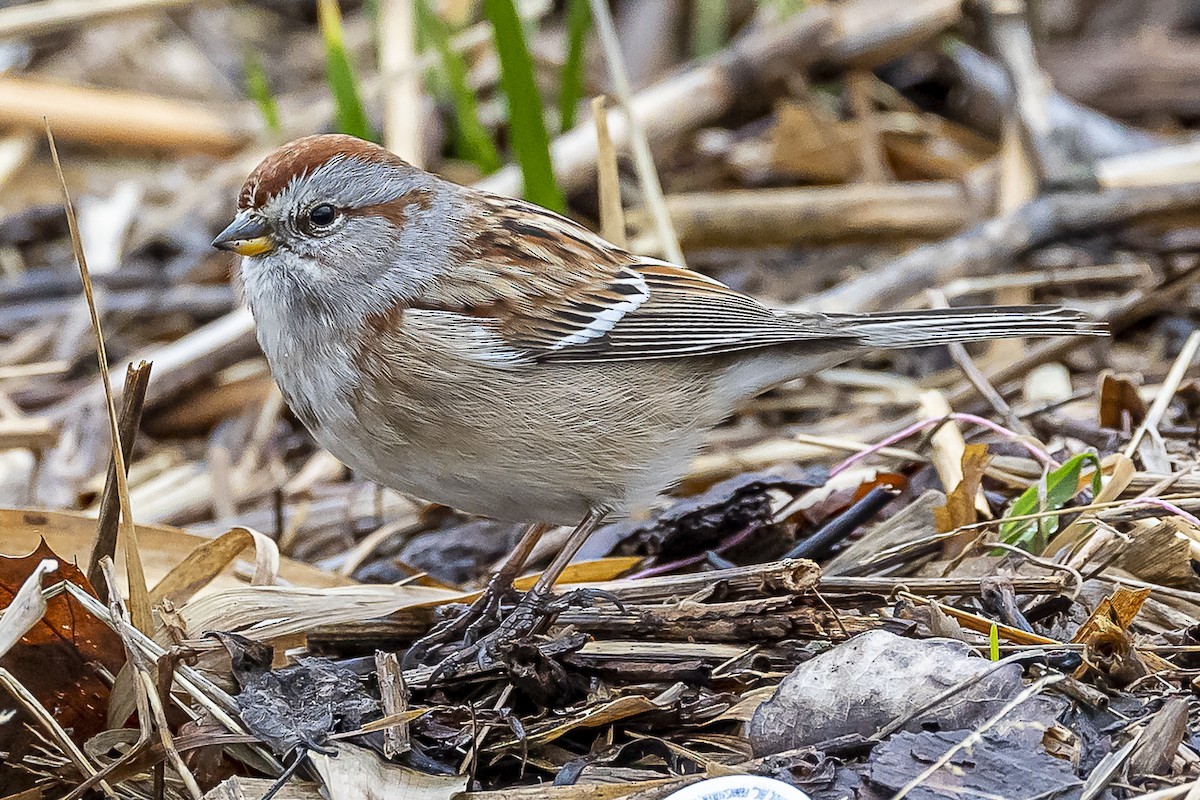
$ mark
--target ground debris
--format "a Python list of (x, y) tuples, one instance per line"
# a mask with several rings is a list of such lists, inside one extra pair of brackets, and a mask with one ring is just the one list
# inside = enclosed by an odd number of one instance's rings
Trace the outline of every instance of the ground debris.
[(310, 750), (325, 750), (330, 733), (358, 730), (365, 721), (379, 715), (379, 701), (368, 694), (356, 674), (328, 659), (313, 657), (300, 658), (295, 665), (276, 670), (269, 669), (271, 650), (235, 634), (215, 633), (235, 664), (234, 674), (242, 688), (236, 699), (241, 717), (251, 732), (282, 756), (299, 747)]
[[(1196, 14), (1185, 0), (978, 2), (943, 0), (533, 2), (28, 0), (0, 4), (0, 527), (0, 595), (0, 769), (0, 800), (236, 798), (482, 800), (659, 800), (708, 776), (776, 777), (820, 800), (944, 797), (1188, 797), (1200, 776), (1200, 171)], [(923, 307), (1064, 306), (1102, 322), (1109, 337), (1061, 337), (877, 352), (768, 390), (715, 427), (668, 495), (597, 531), (555, 586), (537, 626), (452, 673), (408, 665), (416, 641), (470, 603), (524, 530), (376, 487), (320, 448), (274, 384), (229, 255), (212, 249), (251, 167), (286, 139), (349, 127), (453, 182), (532, 200), (562, 196), (560, 212), (653, 263), (679, 246), (687, 266), (787, 312), (900, 314)], [(141, 415), (119, 420), (135, 534), (120, 527), (106, 400), (57, 180), (42, 139), (47, 118), (60, 146), (113, 378), (131, 361), (153, 361)], [(646, 148), (617, 97), (606, 118), (585, 100), (617, 89), (607, 77), (620, 50)], [(583, 419), (596, 445), (572, 454), (581, 468), (624, 457), (609, 418)], [(534, 586), (570, 531), (548, 529), (515, 587)], [(467, 647), (513, 611), (518, 592), (498, 592), (484, 624), (462, 627)], [(607, 42), (588, 10), (611, 7), (619, 48)], [(489, 329), (516, 299), (470, 309)], [(513, 63), (530, 67), (531, 88), (511, 85)], [(494, 365), (516, 376), (545, 362)], [(690, 316), (663, 335), (689, 337)]]
[[(898, 719), (910, 719), (904, 727), (909, 730), (968, 728), (988, 717), (1021, 689), (1021, 666), (1012, 663), (996, 670), (960, 642), (942, 639), (911, 640), (879, 629), (862, 634), (800, 665), (780, 683), (774, 695), (759, 707), (749, 726), (750, 741), (757, 756), (816, 744), (851, 734), (869, 736)], [(925, 713), (918, 713), (952, 687), (973, 678), (978, 679)]]

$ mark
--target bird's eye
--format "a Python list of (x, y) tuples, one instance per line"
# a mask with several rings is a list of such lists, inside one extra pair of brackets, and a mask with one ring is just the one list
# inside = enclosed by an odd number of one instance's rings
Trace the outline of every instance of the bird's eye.
[(338, 214), (337, 210), (330, 204), (324, 203), (315, 206), (309, 210), (306, 216), (306, 223), (305, 228), (312, 232), (318, 230), (327, 228), (336, 221)]

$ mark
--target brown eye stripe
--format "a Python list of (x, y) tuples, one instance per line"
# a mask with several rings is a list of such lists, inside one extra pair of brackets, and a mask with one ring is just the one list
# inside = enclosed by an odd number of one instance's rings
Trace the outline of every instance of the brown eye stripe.
[(415, 189), (388, 202), (357, 208), (342, 209), (346, 216), (356, 217), (375, 216), (384, 218), (397, 227), (402, 228), (406, 223), (410, 207), (414, 206), (423, 211), (427, 211), (432, 208), (433, 200), (433, 194), (430, 190), (422, 189)]

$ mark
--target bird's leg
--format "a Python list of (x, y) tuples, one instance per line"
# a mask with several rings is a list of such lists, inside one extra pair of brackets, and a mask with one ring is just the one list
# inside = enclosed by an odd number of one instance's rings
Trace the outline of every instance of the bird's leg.
[(564, 545), (531, 589), (523, 595), (513, 612), (502, 621), (498, 628), (480, 640), (477, 644), (453, 654), (438, 665), (431, 680), (442, 675), (452, 676), (461, 666), (475, 656), (480, 663), (496, 656), (499, 645), (524, 638), (539, 632), (561, 609), (548, 608), (545, 598), (549, 595), (553, 586), (571, 560), (607, 515), (607, 511), (590, 511), (570, 535)]
[(524, 567), (534, 548), (551, 526), (539, 523), (528, 526), (516, 546), (489, 580), (483, 592), (465, 612), (439, 623), (407, 650), (403, 659), (405, 669), (421, 663), (431, 650), (442, 645), (461, 643), (468, 645), (473, 644), (478, 635), (478, 631), (490, 622), (498, 621), (500, 606), (505, 596), (513, 590), (513, 583)]

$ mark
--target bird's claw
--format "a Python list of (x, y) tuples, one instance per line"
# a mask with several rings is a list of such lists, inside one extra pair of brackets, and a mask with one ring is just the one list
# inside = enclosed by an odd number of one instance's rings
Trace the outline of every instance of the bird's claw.
[(611, 602), (623, 611), (624, 607), (616, 596), (602, 590), (587, 588), (581, 588), (558, 595), (528, 592), (508, 616), (504, 618), (494, 630), (447, 657), (436, 666), (429, 680), (430, 686), (443, 678), (453, 678), (472, 660), (481, 672), (502, 661), (503, 657), (513, 646), (526, 641), (542, 631), (559, 613), (570, 608), (588, 607), (600, 601)]
[(603, 602), (611, 603), (621, 612), (625, 612), (625, 606), (615, 594), (604, 590), (593, 588), (578, 588), (557, 596), (547, 595), (540, 602), (540, 606), (538, 610), (547, 615), (555, 615), (572, 608), (589, 608)]
[(479, 639), (482, 631), (487, 627), (499, 624), (501, 603), (512, 590), (511, 585), (503, 585), (494, 577), (487, 585), (481, 595), (461, 613), (438, 623), (425, 635), (411, 645), (402, 659), (402, 666), (406, 669), (422, 664), (431, 653), (448, 645), (462, 643), (470, 647)]

